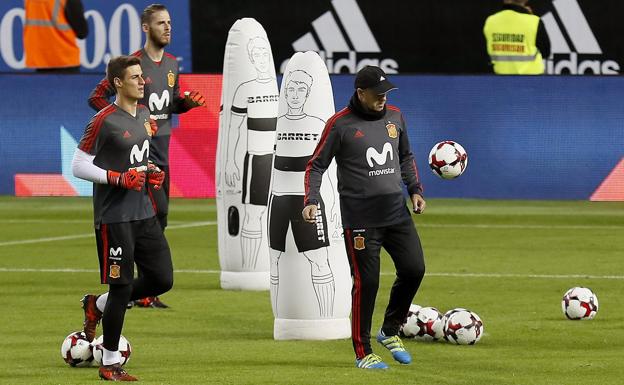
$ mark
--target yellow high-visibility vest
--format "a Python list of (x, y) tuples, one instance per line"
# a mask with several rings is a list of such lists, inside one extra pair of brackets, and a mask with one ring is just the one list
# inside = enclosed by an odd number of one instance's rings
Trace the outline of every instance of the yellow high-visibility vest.
[(76, 41), (76, 36), (65, 16), (64, 12), (66, 0), (25, 0), (24, 47), (26, 67), (31, 68), (55, 68), (74, 67), (80, 65), (80, 51)]
[(503, 10), (487, 18), (483, 30), (487, 43), (487, 50), (496, 74), (516, 74), (520, 75), (543, 74), (544, 70), (543, 58), (536, 46), (536, 37), (540, 19), (535, 15), (516, 12), (512, 10)]

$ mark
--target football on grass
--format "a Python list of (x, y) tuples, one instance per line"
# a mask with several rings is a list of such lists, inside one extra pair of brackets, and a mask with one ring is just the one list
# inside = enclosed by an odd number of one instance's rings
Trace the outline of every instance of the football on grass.
[(403, 327), (403, 334), (407, 337), (411, 337), (417, 340), (424, 341), (432, 341), (437, 340), (443, 337), (443, 315), (435, 307), (423, 307), (419, 309), (409, 317)]
[[(122, 335), (120, 337), (118, 348), (121, 354), (121, 366), (125, 365), (129, 360), (132, 350), (131, 346), (128, 340)], [(98, 366), (102, 365), (103, 347), (102, 345), (103, 341), (103, 336), (100, 336), (92, 342), (93, 352), (93, 360), (94, 364)]]
[(483, 334), (483, 324), (479, 316), (475, 313), (469, 310), (461, 308), (457, 308), (449, 311), (444, 315), (444, 330), (443, 328), (444, 337), (447, 341), (455, 343), (459, 345), (472, 345), (478, 342), (481, 338)]
[(583, 287), (575, 287), (568, 290), (564, 295), (562, 301), (562, 310), (566, 317), (571, 320), (588, 320), (594, 318), (599, 308), (599, 304), (597, 296), (595, 294), (591, 289)]
[(454, 179), (461, 175), (466, 169), (468, 162), (468, 156), (464, 148), (459, 143), (448, 140), (435, 144), (431, 150), (428, 158), (430, 167), (434, 174), (444, 179)]
[[(408, 325), (408, 322), (413, 316), (421, 307), (420, 305), (415, 304), (411, 304), (409, 310), (405, 319), (400, 327), (399, 332), (399, 334), (403, 337), (412, 337), (411, 332), (412, 334), (411, 327), (411, 321)], [(409, 328), (405, 331), (404, 329), (405, 327)]]
[(85, 332), (80, 331), (69, 334), (63, 341), (61, 348), (61, 355), (66, 363), (73, 367), (80, 367), (89, 366), (93, 360), (92, 346), (86, 338)]

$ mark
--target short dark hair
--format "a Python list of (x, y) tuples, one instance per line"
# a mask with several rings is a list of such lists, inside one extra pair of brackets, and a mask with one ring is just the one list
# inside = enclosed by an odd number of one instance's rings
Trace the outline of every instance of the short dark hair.
[(140, 65), (140, 58), (135, 56), (124, 56), (126, 55), (113, 58), (108, 62), (106, 71), (107, 79), (111, 86), (116, 89), (114, 82), (114, 78), (119, 78), (123, 80), (126, 69), (131, 66), (136, 65)]
[(165, 5), (161, 4), (151, 4), (144, 9), (141, 16), (141, 24), (147, 24), (151, 21), (152, 15), (156, 12), (163, 11), (167, 11), (167, 9)]

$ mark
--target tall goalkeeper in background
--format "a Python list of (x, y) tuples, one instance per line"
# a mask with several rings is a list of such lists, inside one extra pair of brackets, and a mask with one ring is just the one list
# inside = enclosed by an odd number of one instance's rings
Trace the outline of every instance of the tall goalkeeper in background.
[[(165, 48), (171, 41), (171, 19), (167, 8), (161, 4), (152, 4), (144, 9), (141, 18), (142, 27), (146, 42), (144, 48), (132, 54), (140, 59), (141, 66), (145, 83), (144, 96), (138, 103), (149, 107), (152, 119), (156, 121), (158, 129), (152, 139), (150, 147), (150, 160), (166, 174), (162, 189), (156, 190), (150, 186), (148, 192), (163, 231), (167, 225), (167, 220), (169, 201), (169, 145), (171, 133), (171, 114), (188, 112), (190, 109), (205, 105), (204, 97), (197, 91), (192, 91), (184, 96), (180, 95), (178, 76), (179, 68), (175, 56), (165, 52)], [(98, 112), (110, 104), (109, 100), (115, 93), (115, 89), (105, 77), (99, 83), (91, 93), (88, 101), (89, 105)], [(135, 306), (145, 307), (164, 308), (169, 307), (156, 297), (139, 299), (134, 302)]]

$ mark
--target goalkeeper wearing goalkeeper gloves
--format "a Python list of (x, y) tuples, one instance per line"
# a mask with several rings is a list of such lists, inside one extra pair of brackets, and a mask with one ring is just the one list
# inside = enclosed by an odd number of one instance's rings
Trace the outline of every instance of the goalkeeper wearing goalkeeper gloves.
[[(165, 6), (160, 4), (153, 4), (144, 9), (141, 19), (142, 26), (145, 33), (145, 47), (131, 55), (140, 58), (144, 81), (144, 95), (138, 103), (148, 107), (152, 117), (156, 123), (153, 129), (157, 129), (150, 145), (150, 160), (167, 174), (161, 191), (150, 190), (150, 196), (154, 203), (157, 217), (163, 229), (167, 226), (167, 221), (169, 201), (169, 146), (172, 129), (171, 124), (172, 114), (185, 113), (193, 108), (206, 105), (204, 97), (196, 90), (180, 93), (178, 63), (175, 57), (164, 50), (171, 40), (171, 21), (169, 13)], [(91, 93), (88, 100), (89, 105), (98, 112), (110, 104), (109, 99), (115, 95), (114, 86), (104, 77)]]
[[(164, 172), (148, 161), (152, 131), (148, 109), (137, 104), (144, 94), (144, 82), (139, 58), (131, 56), (121, 56), (111, 60), (107, 67), (107, 80), (116, 87), (117, 96), (114, 103), (97, 113), (88, 124), (74, 155), (72, 169), (74, 176), (94, 182), (93, 202), (96, 240), (99, 260), (101, 284), (109, 284), (109, 291), (101, 295), (85, 295), (82, 302), (85, 315), (84, 331), (90, 342), (95, 336), (97, 326), (102, 319), (103, 333), (103, 361), (99, 373), (104, 380), (132, 381), (136, 379), (121, 368), (118, 346), (127, 305), (130, 301), (150, 296), (157, 296), (169, 290), (173, 283), (173, 270), (170, 250), (148, 194), (147, 185), (159, 190), (165, 177)], [(139, 278), (134, 277), (134, 264), (143, 274)]]

